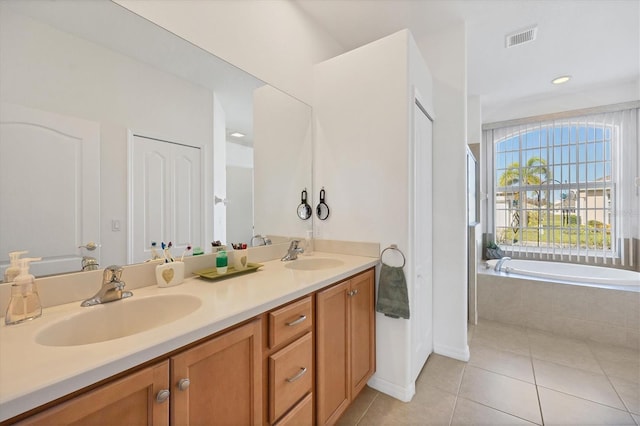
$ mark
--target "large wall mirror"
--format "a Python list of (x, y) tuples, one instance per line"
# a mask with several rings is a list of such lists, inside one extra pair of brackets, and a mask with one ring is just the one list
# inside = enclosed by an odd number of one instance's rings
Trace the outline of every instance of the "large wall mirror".
[[(9, 251), (28, 250), (30, 256), (44, 258), (31, 266), (35, 276), (81, 270), (83, 256), (95, 257), (101, 266), (142, 262), (151, 257), (151, 242), (172, 241), (177, 256), (188, 243), (209, 252), (211, 241), (249, 244), (257, 233), (274, 239), (304, 236), (312, 220), (302, 221), (295, 215), (302, 189), (312, 192), (312, 156), (311, 107), (110, 1), (74, 1), (5, 0), (0, 5), (0, 273), (8, 266)], [(98, 247), (92, 251), (79, 247), (94, 241)]]

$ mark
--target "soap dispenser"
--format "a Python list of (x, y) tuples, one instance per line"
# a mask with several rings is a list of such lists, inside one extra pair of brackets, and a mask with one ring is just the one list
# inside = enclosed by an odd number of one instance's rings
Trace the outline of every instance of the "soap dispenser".
[(10, 266), (5, 270), (4, 275), (4, 282), (11, 282), (19, 275), (20, 271), (19, 261), (21, 255), (28, 253), (28, 251), (15, 251), (9, 253), (10, 262)]
[(29, 262), (34, 261), (41, 260), (41, 258), (26, 258), (19, 259), (20, 273), (15, 279), (11, 287), (11, 298), (5, 316), (5, 324), (9, 325), (18, 324), (22, 322), (40, 317), (42, 314), (42, 309), (36, 285), (34, 276), (29, 273)]

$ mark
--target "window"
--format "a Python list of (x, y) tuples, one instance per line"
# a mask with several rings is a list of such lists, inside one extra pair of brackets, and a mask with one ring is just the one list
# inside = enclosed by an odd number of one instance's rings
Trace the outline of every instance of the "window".
[(495, 241), (506, 251), (517, 256), (574, 260), (578, 261), (592, 258), (618, 260), (622, 258), (620, 241), (629, 236), (626, 214), (636, 201), (624, 200), (624, 193), (635, 198), (631, 183), (622, 178), (626, 170), (630, 177), (637, 166), (637, 109), (629, 110), (529, 122), (485, 131), (485, 142), (491, 146), (491, 174), (493, 206), (492, 217)]

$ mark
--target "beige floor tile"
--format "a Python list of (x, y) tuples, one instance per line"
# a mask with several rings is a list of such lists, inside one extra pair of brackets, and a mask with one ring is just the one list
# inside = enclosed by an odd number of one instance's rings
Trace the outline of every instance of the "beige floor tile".
[(416, 381), (416, 392), (420, 387), (425, 385), (435, 387), (455, 395), (458, 391), (466, 363), (461, 361), (435, 354), (431, 354), (425, 366)]
[(586, 342), (598, 360), (618, 361), (621, 360), (640, 360), (640, 351), (625, 347), (616, 346), (593, 341), (586, 341)]
[(601, 360), (600, 364), (605, 373), (610, 377), (616, 377), (625, 379), (640, 384), (640, 359), (633, 360), (629, 359), (621, 359), (616, 361), (608, 360)]
[(529, 343), (527, 335), (526, 328), (518, 326), (504, 324), (485, 320), (481, 320), (475, 328), (473, 338), (473, 343), (478, 343), (498, 349), (514, 352), (528, 356), (530, 354), (529, 347)]
[(535, 423), (541, 424), (541, 419), (535, 385), (481, 369), (470, 365), (465, 370), (459, 396), (482, 404)]
[(535, 383), (533, 374), (531, 358), (527, 356), (508, 351), (498, 349), (479, 343), (474, 342), (470, 347), (471, 355), (469, 365), (473, 365), (487, 370), (532, 383)]
[(614, 425), (618, 426), (625, 425), (633, 425), (634, 421), (629, 413), (569, 395), (541, 387), (538, 388), (544, 423), (546, 425)]
[(451, 425), (532, 425), (533, 423), (524, 420), (472, 401), (458, 397)]
[(588, 345), (584, 341), (537, 331), (530, 330), (528, 332), (531, 351), (531, 357), (553, 362), (567, 366), (597, 373), (603, 373), (600, 365), (596, 359)]
[(609, 377), (614, 387), (630, 412), (640, 415), (640, 384), (635, 382), (620, 378), (614, 377)]
[(536, 380), (537, 385), (565, 393), (585, 399), (623, 410), (627, 409), (605, 375), (568, 367), (551, 362), (535, 359), (533, 361)]
[(353, 426), (357, 425), (375, 399), (380, 393), (366, 385), (365, 387), (341, 417), (336, 424), (342, 426)]
[(448, 425), (453, 413), (456, 397), (451, 394), (432, 387), (424, 386), (414, 397), (410, 403), (405, 403), (383, 394), (377, 396), (364, 416), (358, 424), (359, 426), (374, 425)]

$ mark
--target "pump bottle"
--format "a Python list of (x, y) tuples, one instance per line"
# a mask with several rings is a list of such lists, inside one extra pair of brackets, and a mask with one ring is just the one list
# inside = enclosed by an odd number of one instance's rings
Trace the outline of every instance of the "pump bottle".
[(15, 251), (9, 253), (10, 262), (10, 266), (5, 270), (4, 275), (4, 282), (11, 282), (18, 276), (20, 272), (19, 261), (21, 255), (28, 253), (28, 251)]
[(42, 308), (37, 290), (34, 276), (29, 273), (29, 265), (31, 261), (41, 260), (41, 258), (26, 258), (19, 259), (20, 273), (16, 276), (11, 288), (11, 298), (5, 316), (5, 324), (9, 325), (18, 324), (22, 322), (40, 317), (42, 314)]

